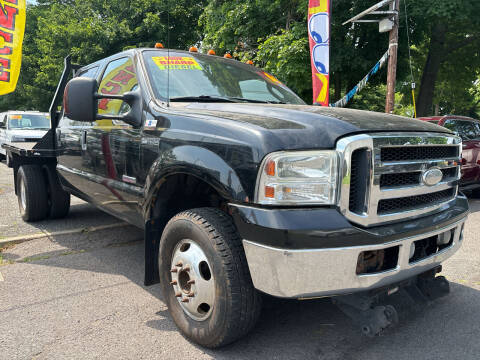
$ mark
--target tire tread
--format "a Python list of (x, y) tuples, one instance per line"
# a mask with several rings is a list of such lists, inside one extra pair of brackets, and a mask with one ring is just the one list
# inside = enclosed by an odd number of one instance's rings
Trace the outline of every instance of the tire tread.
[(211, 348), (215, 348), (223, 346), (235, 341), (244, 336), (255, 326), (261, 311), (261, 297), (253, 285), (244, 251), (242, 242), (230, 216), (219, 209), (213, 208), (198, 208), (185, 211), (178, 214), (171, 219), (169, 223), (179, 220), (189, 220), (202, 228), (211, 240), (222, 259), (225, 271), (231, 292), (231, 304), (232, 308), (227, 315), (231, 318), (227, 319), (228, 328), (220, 338), (214, 339), (212, 343), (204, 345)]
[[(25, 185), (27, 207), (21, 217), (26, 221), (31, 222), (43, 220), (48, 216), (48, 203), (46, 183), (42, 168), (36, 165), (22, 165), (19, 170), (18, 175), (18, 185), (23, 178)], [(20, 193), (19, 196), (19, 202), (20, 200)]]

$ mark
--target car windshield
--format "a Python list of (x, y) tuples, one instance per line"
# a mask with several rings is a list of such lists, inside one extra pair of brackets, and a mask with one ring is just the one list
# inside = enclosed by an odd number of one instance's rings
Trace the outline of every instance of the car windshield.
[(8, 117), (8, 129), (50, 129), (50, 120), (48, 116), (41, 114), (10, 114)]
[[(283, 104), (305, 104), (298, 96), (273, 76), (253, 66), (244, 64), (236, 61), (214, 56), (210, 56), (188, 53), (170, 52), (169, 58), (166, 51), (144, 51), (144, 58), (154, 93), (156, 98), (166, 102), (168, 96), (172, 101), (234, 102), (270, 103)], [(169, 91), (166, 90), (169, 83)]]
[(452, 119), (447, 119), (444, 124), (444, 128), (445, 127), (459, 135), (464, 141), (475, 140), (480, 139), (480, 124), (475, 121), (460, 120)]

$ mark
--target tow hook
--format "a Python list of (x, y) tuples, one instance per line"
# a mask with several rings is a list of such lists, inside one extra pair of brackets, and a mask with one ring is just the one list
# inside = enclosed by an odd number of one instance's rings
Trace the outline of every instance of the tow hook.
[(397, 311), (393, 305), (384, 305), (389, 296), (396, 293), (409, 301), (417, 304), (421, 310), (430, 302), (447, 295), (450, 290), (449, 283), (444, 276), (440, 276), (436, 277), (436, 274), (442, 270), (440, 266), (414, 278), (392, 286), (373, 292), (364, 292), (348, 295), (340, 296), (332, 298), (332, 302), (356, 324), (360, 327), (362, 333), (367, 336), (372, 337), (378, 335), (386, 329), (395, 325), (399, 322), (399, 317)]
[(376, 298), (359, 295), (350, 295), (333, 298), (332, 301), (343, 312), (352, 319), (355, 324), (359, 326), (363, 334), (369, 337), (373, 337), (380, 334), (384, 330), (398, 323), (398, 314), (394, 306), (390, 305), (385, 306), (381, 305), (373, 306), (375, 299)]

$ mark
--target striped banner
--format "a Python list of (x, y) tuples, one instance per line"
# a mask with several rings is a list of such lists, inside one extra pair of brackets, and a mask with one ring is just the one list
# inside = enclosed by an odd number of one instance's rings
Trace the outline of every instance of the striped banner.
[(329, 106), (329, 66), (330, 24), (330, 0), (309, 0), (308, 23), (309, 41), (310, 45), (311, 59), (313, 94), (313, 101), (314, 105)]
[(22, 46), (25, 28), (26, 12), (26, 0), (0, 0), (0, 95), (8, 94), (15, 90), (20, 72), (22, 55)]
[(385, 64), (387, 61), (389, 54), (388, 50), (377, 63), (363, 79), (351, 90), (340, 100), (330, 106), (334, 107), (345, 107), (350, 100), (359, 92), (365, 87), (371, 77), (377, 73)]

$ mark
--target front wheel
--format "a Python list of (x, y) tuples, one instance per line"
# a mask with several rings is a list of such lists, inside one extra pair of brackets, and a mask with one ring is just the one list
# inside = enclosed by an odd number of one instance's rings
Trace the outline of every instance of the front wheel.
[(261, 297), (253, 286), (241, 241), (230, 217), (221, 211), (213, 208), (201, 208), (182, 212), (171, 219), (165, 228), (160, 244), (159, 268), (162, 291), (172, 317), (179, 328), (187, 337), (206, 347), (213, 348), (221, 347), (237, 340), (247, 334), (254, 326), (260, 313), (261, 305)]
[(14, 167), (13, 166), (13, 162), (11, 157), (8, 154), (4, 156), (6, 156), (6, 165), (10, 168)]

